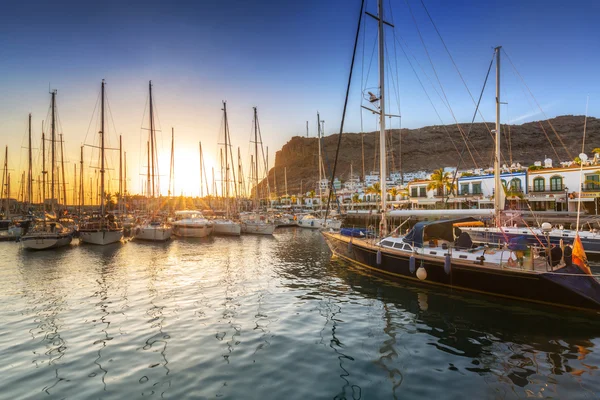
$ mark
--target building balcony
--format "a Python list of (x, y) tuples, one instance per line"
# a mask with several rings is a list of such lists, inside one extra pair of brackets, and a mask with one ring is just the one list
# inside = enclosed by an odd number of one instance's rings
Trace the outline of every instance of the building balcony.
[(535, 186), (529, 186), (529, 192), (536, 193), (551, 193), (564, 192), (566, 188), (567, 187), (563, 184), (559, 184), (561, 185), (557, 185)]
[(595, 184), (589, 183), (587, 184), (582, 184), (582, 192), (600, 192), (600, 182), (599, 184)]

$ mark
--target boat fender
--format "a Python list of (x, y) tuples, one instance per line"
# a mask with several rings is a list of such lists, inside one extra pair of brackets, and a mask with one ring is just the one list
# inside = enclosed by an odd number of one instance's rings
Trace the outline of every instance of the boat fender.
[(314, 226), (314, 221), (311, 221), (311, 226)]
[(348, 252), (351, 253), (352, 253), (352, 249), (353, 249), (352, 245), (352, 241), (349, 241), (348, 244)]
[(444, 270), (447, 275), (450, 275), (451, 273), (451, 257), (449, 254), (445, 256), (444, 266)]
[(415, 255), (411, 255), (409, 259), (409, 270), (411, 274), (415, 273), (416, 267), (416, 260), (414, 256)]
[(377, 253), (376, 257), (376, 261), (377, 265), (381, 265), (382, 261), (382, 254), (380, 250), (378, 250)]
[(421, 265), (418, 269), (416, 274), (418, 279), (421, 280), (425, 280), (427, 277), (427, 273), (424, 267), (422, 266)]
[(136, 231), (136, 235), (139, 235), (140, 233), (140, 228), (137, 228)]

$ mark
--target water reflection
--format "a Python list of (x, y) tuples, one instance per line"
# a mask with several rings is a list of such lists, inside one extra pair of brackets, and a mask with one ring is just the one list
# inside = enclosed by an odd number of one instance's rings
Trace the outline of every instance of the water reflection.
[[(485, 298), (480, 296), (435, 289), (406, 286), (372, 276), (341, 261), (335, 261), (337, 273), (354, 291), (382, 302), (383, 309), (384, 331), (389, 337), (382, 345), (378, 363), (388, 372), (394, 394), (402, 382), (402, 371), (386, 365), (397, 356), (396, 329), (413, 334), (426, 334), (428, 345), (447, 355), (447, 369), (462, 374), (475, 374), (489, 378), (493, 377), (497, 382), (525, 389), (524, 394), (536, 396), (545, 396), (544, 391), (550, 390), (560, 381), (568, 379), (584, 388), (591, 384), (600, 363), (596, 348), (599, 344), (600, 324), (592, 314), (578, 314), (572, 311), (551, 309), (546, 307)], [(586, 390), (599, 389), (595, 382)], [(406, 316), (413, 321), (408, 325), (405, 320)]]
[[(150, 337), (146, 338), (143, 346), (137, 350), (160, 354), (160, 358), (151, 362), (148, 366), (149, 371), (138, 379), (139, 383), (143, 385), (153, 379), (150, 391), (142, 391), (142, 396), (151, 395), (159, 392), (162, 399), (171, 386), (169, 362), (167, 355), (168, 343), (172, 336), (164, 330), (171, 307), (176, 314), (179, 309), (174, 301), (175, 295), (175, 286), (171, 280), (166, 278), (170, 273), (170, 264), (166, 259), (169, 253), (164, 252), (172, 247), (172, 242), (158, 243), (154, 246), (150, 243), (141, 242), (136, 244), (149, 253), (149, 258), (145, 260), (147, 265), (146, 271), (147, 277), (147, 288), (150, 301), (146, 311), (147, 323), (151, 328), (145, 331), (154, 331)], [(158, 375), (158, 370), (154, 369), (161, 366), (165, 376), (155, 377), (152, 375)], [(162, 283), (167, 283), (164, 288)]]
[(319, 232), (285, 229), (270, 238), (248, 236), (202, 240), (176, 240), (159, 244), (136, 242), (106, 246), (73, 246), (64, 251), (31, 253), (0, 244), (5, 253), (0, 269), (0, 318), (9, 328), (0, 333), (3, 361), (0, 365), (0, 385), (6, 398), (32, 398), (40, 395), (61, 398), (136, 398), (146, 396), (180, 398), (395, 398), (521, 398), (526, 397), (597, 398), (600, 388), (597, 376), (600, 363), (600, 330), (594, 317), (477, 295), (392, 283), (332, 258)]

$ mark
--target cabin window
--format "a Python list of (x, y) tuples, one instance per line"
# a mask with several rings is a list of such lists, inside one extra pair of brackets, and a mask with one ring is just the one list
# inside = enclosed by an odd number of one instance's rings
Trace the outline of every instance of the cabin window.
[(394, 243), (393, 247), (397, 249), (401, 249), (403, 248), (403, 244), (401, 243)]
[(477, 183), (473, 183), (472, 186), (472, 193), (475, 194), (482, 194), (481, 182)]
[(468, 194), (469, 194), (469, 184), (467, 183), (462, 183), (461, 186), (461, 194), (465, 195)]
[(517, 178), (515, 178), (511, 180), (510, 185), (510, 190), (514, 192), (521, 192), (522, 190), (521, 184), (521, 180)]
[(550, 178), (550, 190), (553, 191), (561, 191), (564, 189), (563, 184), (563, 178), (559, 176), (555, 176)]
[(541, 192), (545, 190), (545, 182), (544, 178), (542, 178), (538, 177), (533, 180), (533, 191), (536, 192)]
[(586, 175), (586, 180), (585, 189), (588, 190), (600, 190), (600, 175), (588, 175), (587, 177)]
[(381, 244), (383, 246), (389, 247), (393, 247), (393, 242), (389, 241), (382, 241)]

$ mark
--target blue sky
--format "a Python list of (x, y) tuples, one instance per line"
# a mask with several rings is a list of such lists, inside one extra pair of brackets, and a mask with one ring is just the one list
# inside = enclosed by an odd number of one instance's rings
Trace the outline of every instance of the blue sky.
[[(253, 105), (258, 107), (265, 144), (269, 146), (271, 165), (276, 151), (293, 135), (304, 134), (306, 121), (310, 121), (311, 135), (315, 134), (317, 109), (325, 121), (327, 135), (338, 130), (360, 2), (353, 0), (309, 1), (227, 1), (211, 2), (60, 2), (21, 2), (3, 6), (0, 21), (0, 146), (8, 145), (13, 169), (23, 168), (27, 113), (33, 113), (34, 135), (39, 136), (41, 120), (46, 118), (49, 101), (48, 87), (57, 89), (60, 118), (69, 161), (76, 162), (82, 141), (90, 142), (95, 128), (89, 128), (102, 77), (106, 80), (114, 128), (110, 139), (115, 145), (117, 133), (123, 133), (132, 190), (138, 189), (146, 131), (142, 131), (148, 81), (153, 81), (162, 135), (159, 139), (162, 174), (168, 174), (168, 131), (175, 128), (178, 155), (176, 171), (197, 165), (197, 144), (200, 139), (210, 161), (216, 159), (222, 100), (227, 100), (233, 144), (240, 147), (247, 167)], [(585, 113), (586, 96), (590, 96), (589, 115), (600, 116), (600, 85), (597, 74), (600, 3), (593, 1), (506, 1), (500, 2), (423, 0), (474, 96), (478, 96), (495, 45), (502, 45), (548, 116)], [(400, 98), (400, 108), (392, 101), (391, 110), (402, 115), (403, 128), (454, 122), (422, 71), (418, 71), (442, 118), (437, 117), (398, 45), (394, 48), (394, 37), (403, 39), (433, 84), (438, 85), (411, 16), (411, 9), (456, 118), (468, 123), (475, 108), (429, 21), (420, 0), (385, 1), (387, 18), (396, 28), (386, 28), (389, 65), (388, 71), (396, 84), (388, 84), (391, 98)], [(361, 88), (376, 88), (376, 58), (367, 76), (376, 30), (375, 22), (367, 19), (359, 50), (345, 131), (361, 130)], [(544, 118), (526, 92), (510, 65), (504, 57), (503, 76), (503, 122), (524, 122)], [(494, 120), (492, 80), (481, 109), (487, 121)], [(189, 178), (178, 179), (179, 190), (193, 195), (198, 180), (193, 168)], [(363, 114), (363, 130), (376, 129), (374, 117)], [(368, 0), (367, 9), (376, 14), (376, 1)]]

